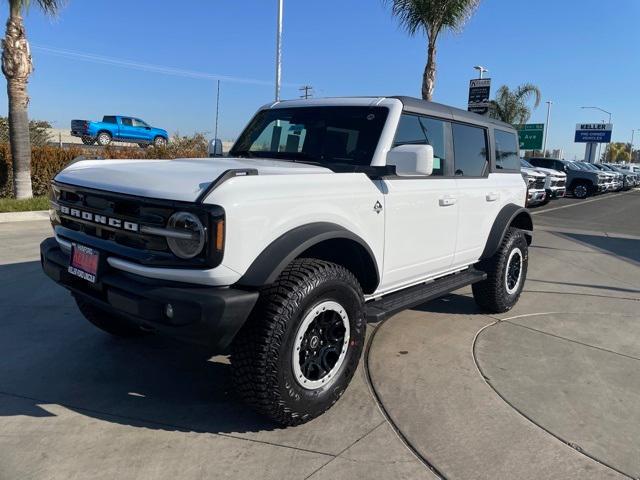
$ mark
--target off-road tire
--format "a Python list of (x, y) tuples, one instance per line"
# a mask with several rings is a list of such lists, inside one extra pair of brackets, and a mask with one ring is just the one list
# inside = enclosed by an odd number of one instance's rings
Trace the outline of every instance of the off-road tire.
[(167, 139), (161, 136), (156, 136), (153, 141), (153, 145), (156, 147), (165, 147), (167, 144)]
[(112, 335), (119, 337), (133, 337), (145, 334), (139, 327), (123, 318), (108, 312), (86, 301), (79, 297), (74, 297), (77, 305), (80, 311), (87, 320), (95, 326), (104, 331)]
[[(339, 399), (348, 385), (357, 367), (364, 346), (366, 323), (364, 313), (364, 301), (361, 287), (352, 273), (341, 266), (329, 262), (308, 258), (294, 260), (281, 274), (276, 282), (262, 291), (256, 307), (234, 341), (231, 352), (232, 378), (235, 389), (245, 402), (277, 423), (288, 426), (302, 424), (324, 413)], [(327, 300), (334, 301), (343, 307), (348, 316), (350, 332), (347, 350), (343, 361), (326, 384), (312, 390), (302, 387), (294, 375), (293, 352), (298, 329), (307, 315), (322, 302)]]
[(83, 144), (86, 145), (92, 145), (95, 143), (95, 139), (92, 137), (86, 136), (82, 136), (81, 139)]
[(110, 144), (112, 141), (112, 136), (107, 132), (100, 132), (97, 137), (96, 141), (97, 141), (98, 145), (102, 146), (106, 146)]
[[(487, 279), (472, 285), (472, 289), (475, 302), (483, 309), (493, 313), (503, 313), (510, 310), (517, 302), (523, 289), (526, 278), (528, 263), (528, 245), (524, 234), (521, 230), (514, 228), (509, 228), (498, 250), (493, 256), (478, 263), (475, 268), (484, 271), (487, 275)], [(519, 249), (521, 254), (521, 269), (517, 286), (511, 293), (507, 290), (506, 279), (511, 254), (515, 249)]]

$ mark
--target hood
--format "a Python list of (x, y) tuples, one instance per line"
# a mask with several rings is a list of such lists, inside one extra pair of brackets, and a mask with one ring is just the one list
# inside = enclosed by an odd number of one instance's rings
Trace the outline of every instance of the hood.
[(536, 172), (537, 171), (557, 177), (566, 177), (566, 173), (556, 170), (548, 168), (536, 167), (535, 168)]
[(277, 160), (234, 158), (195, 158), (193, 159), (159, 160), (87, 160), (74, 163), (63, 170), (55, 177), (55, 181), (83, 187), (153, 198), (192, 202), (215, 180), (229, 169), (257, 169), (259, 175), (318, 174), (333, 173), (328, 169), (323, 167)]
[(546, 174), (540, 172), (536, 169), (532, 169), (527, 167), (521, 167), (521, 171), (525, 174), (532, 177), (538, 177), (536, 178), (542, 177), (546, 177)]

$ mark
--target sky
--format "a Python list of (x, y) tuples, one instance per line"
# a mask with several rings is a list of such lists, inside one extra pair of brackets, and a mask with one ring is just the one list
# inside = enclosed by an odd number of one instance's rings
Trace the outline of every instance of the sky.
[[(29, 84), (31, 118), (51, 121), (56, 128), (69, 128), (70, 119), (99, 119), (105, 114), (132, 115), (175, 133), (204, 132), (212, 138), (215, 123), (216, 81), (221, 79), (219, 137), (234, 140), (258, 107), (273, 100), (276, 15), (276, 0), (108, 0), (69, 0), (55, 19), (44, 17), (34, 5), (24, 19), (36, 69)], [(640, 128), (640, 34), (640, 0), (535, 0), (482, 0), (478, 10), (460, 34), (443, 33), (438, 42), (437, 61), (438, 69), (434, 101), (466, 109), (469, 79), (477, 77), (473, 65), (486, 65), (492, 80), (492, 95), (501, 84), (513, 88), (525, 82), (535, 83), (542, 91), (542, 103), (533, 113), (529, 123), (545, 123), (547, 100), (553, 101), (547, 148), (564, 148), (565, 159), (584, 158), (584, 145), (572, 142), (576, 123), (608, 120), (608, 115), (596, 110), (583, 110), (580, 106), (596, 106), (612, 112), (613, 141), (630, 141), (632, 129)], [(422, 73), (426, 59), (425, 35), (408, 36), (398, 25), (383, 0), (284, 0), (282, 98), (298, 98), (300, 85), (313, 85), (315, 96), (384, 95), (420, 96)], [(7, 115), (6, 92), (1, 89), (0, 114)], [(634, 143), (640, 146), (640, 130)]]

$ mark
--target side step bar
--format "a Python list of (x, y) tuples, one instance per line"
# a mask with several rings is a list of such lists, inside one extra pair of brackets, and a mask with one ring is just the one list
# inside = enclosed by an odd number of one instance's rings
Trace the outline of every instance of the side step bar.
[(450, 292), (466, 286), (486, 279), (486, 273), (471, 267), (469, 269), (446, 276), (438, 279), (389, 294), (377, 300), (366, 303), (366, 315), (367, 321), (372, 322), (381, 321), (403, 310), (411, 308), (444, 295)]

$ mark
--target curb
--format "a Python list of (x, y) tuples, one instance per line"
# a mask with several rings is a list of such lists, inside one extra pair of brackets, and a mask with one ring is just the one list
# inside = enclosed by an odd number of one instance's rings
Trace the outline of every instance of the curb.
[(30, 221), (49, 220), (49, 213), (47, 209), (42, 211), (11, 212), (0, 213), (0, 223), (18, 222), (25, 221)]

